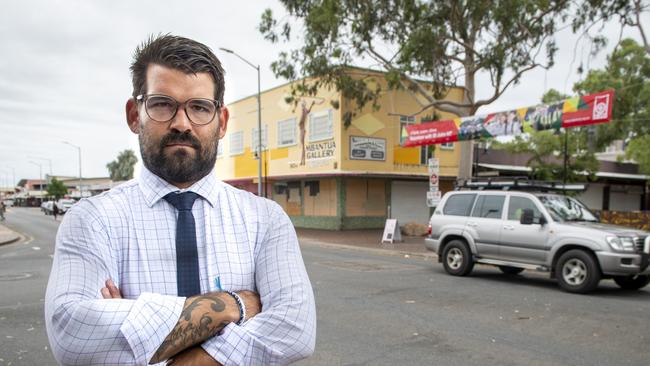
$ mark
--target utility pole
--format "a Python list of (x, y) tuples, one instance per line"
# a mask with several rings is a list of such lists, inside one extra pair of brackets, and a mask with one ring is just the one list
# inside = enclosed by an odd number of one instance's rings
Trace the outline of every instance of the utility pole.
[(218, 48), (225, 52), (230, 53), (236, 56), (246, 63), (250, 66), (257, 70), (258, 89), (257, 93), (258, 115), (258, 143), (256, 148), (257, 152), (258, 164), (258, 196), (262, 196), (263, 191), (262, 190), (262, 137), (261, 114), (261, 86), (260, 71), (260, 67), (258, 64), (257, 66), (247, 60), (232, 50), (224, 48)]

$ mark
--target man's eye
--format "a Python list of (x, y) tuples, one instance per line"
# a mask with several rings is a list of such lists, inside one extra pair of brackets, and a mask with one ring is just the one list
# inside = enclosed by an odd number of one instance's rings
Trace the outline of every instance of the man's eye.
[(210, 113), (212, 110), (211, 106), (201, 103), (194, 103), (190, 105), (190, 107), (193, 111), (201, 113)]

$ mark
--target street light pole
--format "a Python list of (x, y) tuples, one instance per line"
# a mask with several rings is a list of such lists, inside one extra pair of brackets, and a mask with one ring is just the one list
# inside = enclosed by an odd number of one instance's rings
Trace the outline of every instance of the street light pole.
[(262, 196), (262, 137), (261, 114), (261, 88), (260, 67), (259, 65), (255, 65), (236, 53), (232, 50), (224, 48), (218, 48), (225, 52), (230, 53), (236, 56), (246, 63), (250, 66), (257, 70), (258, 91), (257, 93), (258, 115), (258, 142), (257, 147), (258, 169), (258, 196)]
[(69, 145), (77, 149), (78, 150), (78, 154), (79, 174), (79, 185), (80, 199), (83, 198), (82, 179), (82, 175), (81, 154), (81, 147), (73, 144), (66, 141), (61, 142), (68, 145)]
[(48, 161), (49, 165), (49, 173), (50, 179), (52, 176), (52, 160), (47, 158), (40, 157), (30, 156), (30, 158), (35, 159), (43, 160)]
[(43, 192), (42, 174), (42, 164), (32, 161), (29, 162), (31, 163), (38, 166), (39, 168), (39, 191)]

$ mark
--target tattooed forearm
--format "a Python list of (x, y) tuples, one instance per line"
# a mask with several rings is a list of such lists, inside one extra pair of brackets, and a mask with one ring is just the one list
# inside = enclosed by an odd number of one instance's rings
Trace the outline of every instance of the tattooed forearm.
[(180, 352), (188, 348), (201, 343), (219, 332), (227, 325), (233, 321), (232, 316), (226, 312), (226, 305), (223, 300), (219, 297), (219, 293), (213, 293), (192, 297), (187, 299), (179, 320), (177, 324), (163, 342), (150, 361), (150, 364), (158, 363), (166, 360)]

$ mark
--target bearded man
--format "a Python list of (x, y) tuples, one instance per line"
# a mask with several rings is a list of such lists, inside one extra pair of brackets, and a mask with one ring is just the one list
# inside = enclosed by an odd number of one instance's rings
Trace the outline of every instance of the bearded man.
[(189, 39), (168, 34), (148, 39), (136, 50), (132, 67), (133, 96), (126, 102), (126, 120), (131, 131), (138, 135), (144, 166), (139, 177), (100, 195), (80, 201), (68, 211), (58, 231), (53, 265), (46, 294), (45, 317), (48, 336), (54, 356), (60, 364), (146, 364), (247, 365), (286, 364), (312, 355), (315, 343), (316, 319), (313, 292), (303, 262), (294, 228), (285, 212), (274, 202), (234, 188), (220, 181), (213, 172), (219, 140), (225, 136), (229, 115), (224, 103), (224, 72), (218, 59), (207, 46)]

